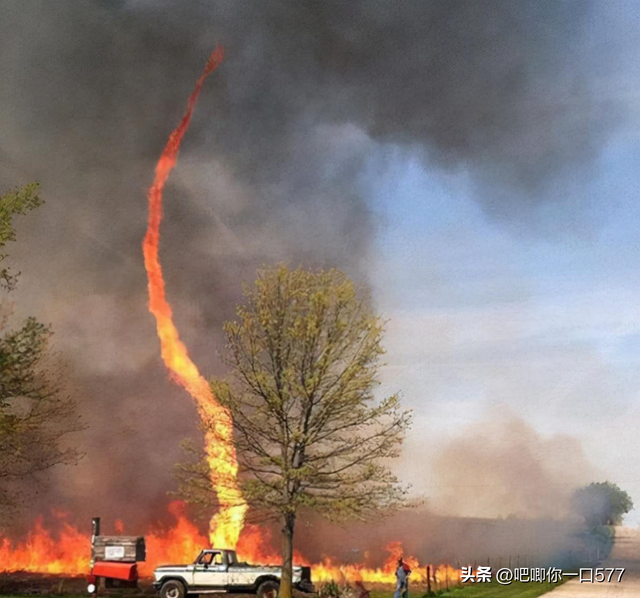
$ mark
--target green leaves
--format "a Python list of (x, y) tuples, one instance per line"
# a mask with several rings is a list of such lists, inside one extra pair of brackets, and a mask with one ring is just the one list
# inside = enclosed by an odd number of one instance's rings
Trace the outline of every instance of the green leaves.
[[(388, 469), (389, 460), (397, 456), (412, 415), (402, 410), (396, 395), (378, 401), (372, 392), (377, 384), (378, 360), (384, 352), (381, 346), (383, 321), (371, 311), (364, 292), (339, 271), (278, 268), (260, 270), (254, 286), (245, 289), (245, 302), (237, 308), (237, 319), (224, 325), (226, 339), (223, 358), (229, 369), (229, 379), (211, 381), (212, 391), (233, 415), (235, 445), (239, 462), (243, 498), (251, 507), (249, 515), (257, 520), (277, 519), (282, 523), (283, 545), (283, 570), (281, 595), (291, 596), (292, 544), (296, 515), (300, 509), (313, 510), (333, 520), (354, 518), (361, 519), (389, 514), (406, 503), (406, 491)], [(181, 495), (190, 502), (215, 507), (215, 495), (202, 454), (199, 461), (176, 466)], [(215, 421), (205, 425), (205, 435), (215, 434)]]
[(587, 526), (592, 527), (607, 525), (617, 525), (621, 523), (623, 516), (633, 508), (633, 503), (631, 497), (617, 485), (609, 482), (592, 483), (575, 491), (571, 501), (577, 513), (583, 517)]
[[(31, 183), (0, 196), (0, 248), (4, 247), (7, 242), (15, 240), (15, 230), (13, 224), (13, 216), (20, 214), (24, 214), (38, 206), (43, 202), (38, 195), (39, 183)], [(10, 290), (15, 287), (16, 281), (16, 276), (12, 275), (7, 267), (0, 269), (0, 288), (5, 288), (5, 290)], [(0, 262), (4, 261), (8, 256), (0, 252)]]
[(39, 322), (34, 318), (28, 318), (21, 328), (10, 332), (0, 338), (0, 405), (8, 398), (22, 396), (36, 398), (41, 390), (42, 384), (37, 375), (36, 366), (42, 358), (47, 346), (51, 333), (50, 329)]
[(255, 511), (282, 517), (295, 512), (301, 507), (318, 511), (333, 519), (354, 517), (359, 518), (390, 512), (402, 505), (406, 492), (388, 469), (388, 461), (399, 454), (399, 448), (410, 421), (410, 412), (401, 410), (398, 396), (377, 400), (373, 391), (377, 384), (378, 361), (382, 351), (383, 321), (371, 311), (365, 292), (338, 270), (310, 270), (279, 267), (259, 271), (255, 286), (245, 289), (245, 302), (237, 308), (237, 319), (224, 325), (226, 341), (223, 357), (230, 371), (229, 379), (212, 381), (212, 391), (233, 414), (237, 452), (240, 463), (244, 496)]
[[(64, 371), (60, 363), (53, 359), (50, 349), (51, 329), (32, 317), (28, 318), (17, 328), (9, 328), (10, 314), (3, 303), (0, 319), (0, 515), (9, 506), (17, 504), (14, 483), (25, 477), (62, 463), (75, 463), (82, 455), (77, 449), (62, 442), (64, 435), (84, 428), (75, 413), (75, 402), (64, 393)], [(33, 183), (0, 196), (0, 249), (15, 238), (13, 215), (26, 213), (42, 203), (38, 195), (38, 183)], [(15, 287), (16, 277), (5, 268), (0, 270), (0, 287), (9, 292)], [(6, 254), (1, 254), (0, 261), (6, 259)]]

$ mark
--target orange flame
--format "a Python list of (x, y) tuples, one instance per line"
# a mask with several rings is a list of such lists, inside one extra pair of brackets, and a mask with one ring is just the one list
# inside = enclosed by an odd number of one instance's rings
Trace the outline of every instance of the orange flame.
[[(394, 541), (385, 546), (389, 556), (381, 567), (368, 567), (361, 563), (353, 564), (338, 564), (333, 558), (327, 557), (320, 563), (312, 565), (312, 578), (315, 583), (333, 581), (351, 584), (358, 582), (362, 582), (366, 584), (394, 585), (396, 581), (397, 560), (401, 557), (411, 570), (410, 584), (426, 585), (427, 579), (427, 565), (421, 564), (417, 558), (410, 556), (403, 556), (402, 542)], [(447, 581), (452, 585), (457, 584), (459, 577), (459, 571), (448, 565), (432, 566), (429, 567), (432, 580), (441, 585)]]
[[(162, 191), (170, 173), (175, 166), (182, 139), (189, 126), (194, 108), (206, 77), (217, 68), (223, 57), (222, 49), (216, 49), (211, 55), (188, 100), (186, 111), (178, 127), (172, 132), (156, 167), (154, 182), (149, 191), (149, 221), (143, 244), (144, 262), (148, 277), (149, 309), (156, 319), (162, 358), (173, 379), (187, 390), (195, 400), (200, 417), (215, 428), (205, 436), (205, 447), (212, 481), (221, 507), (210, 523), (208, 541), (185, 516), (183, 503), (177, 500), (169, 505), (169, 512), (175, 521), (173, 526), (165, 530), (152, 530), (146, 534), (147, 561), (140, 566), (141, 575), (148, 576), (159, 564), (192, 562), (201, 549), (208, 546), (237, 548), (240, 559), (259, 564), (280, 563), (280, 556), (271, 547), (271, 538), (267, 533), (252, 525), (243, 528), (247, 506), (237, 484), (238, 465), (233, 440), (233, 428), (230, 414), (215, 398), (209, 385), (190, 358), (173, 322), (172, 310), (166, 298), (164, 280), (158, 254), (162, 213)], [(32, 530), (23, 541), (15, 543), (7, 538), (0, 539), (0, 571), (26, 571), (51, 574), (84, 575), (89, 569), (91, 538), (66, 521), (67, 513), (52, 511), (59, 523), (57, 535), (44, 528), (42, 516), (36, 519)], [(392, 542), (386, 547), (390, 555), (381, 568), (372, 568), (361, 564), (339, 565), (327, 556), (321, 563), (311, 565), (313, 578), (315, 582), (331, 581), (394, 584), (398, 556), (403, 555), (400, 542)], [(425, 583), (427, 570), (414, 557), (404, 557), (412, 570), (412, 582)], [(434, 568), (436, 581), (457, 581), (459, 572), (448, 566)], [(296, 551), (294, 557), (295, 563), (309, 565), (309, 561)], [(124, 525), (118, 520), (115, 525), (117, 533), (123, 533)]]
[(163, 361), (171, 373), (174, 380), (185, 388), (194, 399), (201, 419), (214, 426), (206, 435), (205, 446), (211, 479), (221, 508), (210, 522), (209, 533), (211, 544), (217, 547), (235, 548), (242, 528), (247, 507), (237, 483), (238, 466), (233, 440), (233, 427), (230, 413), (216, 400), (209, 385), (191, 359), (174, 323), (172, 310), (166, 298), (164, 278), (158, 255), (162, 214), (162, 192), (169, 175), (176, 163), (182, 139), (189, 126), (194, 108), (206, 77), (217, 68), (223, 57), (222, 48), (217, 48), (211, 55), (189, 98), (186, 111), (179, 125), (171, 134), (156, 167), (154, 181), (148, 193), (149, 209), (148, 227), (143, 244), (144, 262), (148, 277), (149, 301), (149, 310), (155, 316)]
[[(0, 571), (26, 571), (51, 574), (86, 575), (90, 568), (90, 554), (91, 538), (90, 534), (81, 532), (74, 526), (66, 521), (67, 514), (53, 511), (60, 528), (56, 534), (44, 528), (42, 515), (37, 518), (32, 529), (22, 542), (13, 543), (7, 538), (0, 540)], [(141, 575), (150, 575), (158, 565), (174, 562), (192, 562), (202, 548), (208, 545), (208, 540), (200, 534), (196, 526), (187, 519), (184, 513), (184, 505), (180, 500), (169, 504), (169, 511), (174, 520), (174, 524), (166, 530), (152, 530), (146, 535), (147, 561), (140, 564)]]
[[(37, 518), (31, 531), (23, 541), (13, 543), (7, 538), (0, 540), (0, 571), (26, 571), (51, 574), (84, 575), (89, 571), (91, 535), (81, 532), (67, 521), (67, 514), (53, 511), (60, 530), (56, 534), (44, 528), (42, 516)], [(141, 576), (149, 576), (157, 566), (169, 563), (190, 563), (209, 542), (185, 516), (185, 505), (180, 501), (173, 501), (169, 506), (169, 511), (174, 523), (166, 529), (152, 529), (146, 535), (147, 561), (139, 564)], [(381, 567), (368, 567), (364, 563), (340, 564), (326, 556), (321, 563), (312, 564), (299, 553), (294, 554), (295, 563), (310, 565), (312, 569), (312, 579), (316, 583), (334, 580), (339, 582), (352, 584), (358, 581), (368, 584), (394, 585), (397, 559), (402, 555), (402, 545), (398, 542), (391, 542), (386, 548), (390, 555)], [(271, 538), (257, 527), (249, 525), (244, 530), (238, 546), (238, 559), (260, 564), (280, 564), (280, 555), (272, 549)], [(411, 569), (411, 584), (422, 584), (426, 583), (426, 565), (421, 565), (416, 558), (404, 556)], [(452, 583), (457, 583), (459, 572), (450, 566), (442, 565), (434, 569), (436, 581), (442, 583), (447, 579)]]
[(31, 530), (24, 541), (14, 544), (7, 538), (0, 539), (0, 571), (29, 571), (56, 574), (64, 573), (72, 575), (84, 574), (89, 571), (90, 551), (90, 536), (81, 533), (74, 526), (63, 520), (64, 514), (56, 513), (56, 518), (61, 521), (61, 529), (56, 538), (43, 526), (43, 519), (41, 515), (37, 517)]

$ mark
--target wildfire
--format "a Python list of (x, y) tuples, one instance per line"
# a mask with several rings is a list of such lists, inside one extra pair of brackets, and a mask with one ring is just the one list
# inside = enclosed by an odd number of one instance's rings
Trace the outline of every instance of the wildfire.
[[(194, 108), (206, 77), (216, 69), (223, 59), (222, 49), (216, 49), (211, 55), (188, 100), (187, 108), (178, 126), (171, 134), (156, 166), (154, 182), (148, 193), (149, 211), (148, 227), (143, 243), (144, 262), (148, 277), (149, 309), (156, 320), (162, 358), (173, 379), (187, 390), (194, 400), (201, 418), (214, 428), (205, 436), (205, 447), (211, 478), (221, 507), (210, 522), (208, 539), (202, 536), (197, 527), (186, 518), (182, 501), (175, 501), (169, 505), (169, 512), (175, 522), (168, 529), (150, 530), (146, 535), (147, 561), (140, 564), (140, 574), (147, 577), (159, 564), (192, 562), (201, 549), (209, 546), (237, 548), (239, 559), (258, 564), (276, 564), (280, 562), (280, 555), (271, 548), (271, 539), (265, 531), (253, 525), (243, 526), (247, 507), (237, 483), (238, 465), (233, 439), (233, 427), (230, 413), (217, 400), (207, 382), (191, 359), (174, 323), (172, 309), (166, 298), (165, 286), (159, 255), (160, 226), (162, 218), (162, 192), (169, 175), (176, 163), (181, 142), (189, 126)], [(37, 518), (30, 533), (20, 543), (0, 538), (0, 571), (25, 571), (54, 574), (85, 575), (89, 569), (91, 538), (67, 521), (67, 513), (53, 512), (58, 522), (56, 534), (44, 528), (42, 517)], [(349, 583), (358, 581), (366, 583), (394, 584), (398, 557), (403, 554), (400, 542), (392, 542), (387, 547), (390, 556), (380, 568), (372, 568), (361, 564), (339, 564), (328, 558), (311, 566), (314, 582), (334, 580)], [(426, 567), (410, 556), (404, 558), (412, 570), (411, 580), (415, 583), (425, 583), (427, 574)], [(459, 572), (448, 566), (431, 567), (436, 582), (457, 581)], [(298, 564), (311, 564), (296, 551), (293, 560)], [(119, 535), (125, 530), (119, 519), (114, 526)]]
[[(401, 542), (393, 541), (386, 546), (389, 556), (381, 567), (367, 567), (362, 564), (340, 564), (327, 557), (320, 563), (312, 564), (312, 575), (314, 582), (336, 581), (353, 584), (358, 581), (368, 584), (393, 585), (396, 583), (396, 573), (398, 557), (403, 557), (404, 562), (410, 566), (411, 572), (410, 580), (412, 584), (426, 585), (427, 577), (427, 570), (426, 565), (420, 563), (417, 558), (409, 556), (403, 556), (403, 550)], [(459, 571), (448, 565), (430, 566), (431, 578), (438, 583), (444, 583), (448, 581), (452, 584), (457, 583), (459, 579)]]
[(215, 398), (209, 385), (191, 359), (174, 323), (172, 309), (166, 298), (164, 278), (158, 255), (162, 214), (162, 192), (169, 175), (176, 163), (182, 139), (189, 126), (194, 108), (206, 77), (218, 67), (223, 57), (222, 49), (218, 48), (211, 55), (188, 100), (186, 111), (178, 126), (171, 134), (156, 166), (154, 182), (148, 193), (149, 211), (148, 227), (143, 243), (144, 262), (148, 277), (149, 301), (149, 310), (155, 316), (163, 361), (171, 373), (174, 380), (185, 388), (196, 402), (201, 419), (214, 427), (205, 436), (205, 448), (211, 479), (221, 507), (210, 522), (209, 536), (212, 546), (235, 548), (242, 528), (247, 507), (237, 483), (238, 466), (233, 440), (233, 426), (230, 414)]
[(55, 574), (63, 573), (73, 575), (85, 574), (89, 570), (90, 552), (90, 537), (80, 532), (65, 520), (65, 514), (59, 512), (57, 516), (62, 528), (55, 539), (50, 531), (44, 528), (42, 515), (37, 517), (31, 530), (24, 541), (14, 544), (7, 538), (0, 539), (0, 571), (28, 571)]
[[(42, 515), (37, 518), (32, 529), (23, 541), (15, 543), (6, 538), (0, 541), (0, 571), (25, 571), (54, 574), (77, 575), (86, 575), (90, 568), (90, 554), (91, 538), (89, 533), (83, 533), (67, 521), (67, 513), (53, 512), (60, 529), (56, 534), (44, 527)], [(147, 561), (139, 565), (142, 575), (150, 575), (156, 566), (172, 562), (190, 562), (208, 542), (200, 533), (195, 525), (188, 520), (184, 513), (184, 505), (180, 500), (170, 503), (168, 510), (174, 520), (173, 525), (166, 530), (152, 530), (146, 535)], [(117, 533), (121, 533), (124, 529), (121, 521), (116, 523)]]
[[(31, 531), (23, 541), (14, 543), (7, 538), (0, 540), (0, 571), (27, 571), (40, 573), (74, 575), (85, 575), (89, 569), (91, 535), (80, 531), (67, 520), (67, 514), (58, 512), (54, 514), (57, 520), (59, 531), (55, 534), (44, 527), (42, 517), (37, 518)], [(169, 511), (174, 523), (166, 529), (152, 529), (145, 535), (147, 548), (147, 562), (139, 564), (141, 576), (149, 576), (157, 566), (169, 563), (191, 563), (201, 549), (209, 546), (209, 541), (185, 515), (184, 503), (175, 500), (169, 506)], [(319, 563), (312, 564), (299, 553), (294, 554), (294, 562), (312, 566), (312, 578), (316, 583), (333, 580), (345, 583), (360, 581), (367, 584), (394, 584), (397, 559), (403, 554), (401, 542), (392, 542), (386, 547), (390, 555), (381, 567), (368, 567), (363, 564), (340, 564), (328, 557)], [(271, 539), (261, 530), (254, 526), (246, 526), (237, 547), (239, 559), (258, 564), (278, 564), (281, 556), (271, 548)], [(416, 558), (404, 556), (404, 560), (412, 568), (411, 583), (425, 584), (426, 580), (426, 566), (420, 564)], [(441, 584), (448, 578), (452, 583), (458, 580), (458, 570), (443, 565), (434, 570), (436, 580)], [(124, 530), (121, 522), (117, 522), (118, 534)]]

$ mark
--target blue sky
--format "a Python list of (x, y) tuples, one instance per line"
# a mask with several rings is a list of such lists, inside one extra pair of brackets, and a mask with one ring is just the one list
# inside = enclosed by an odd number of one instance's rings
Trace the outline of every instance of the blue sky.
[[(408, 440), (401, 468), (403, 479), (409, 479), (416, 491), (438, 500), (440, 484), (429, 459), (459, 435), (501, 418), (501, 411), (523, 419), (544, 441), (568, 435), (580, 441), (588, 466), (567, 476), (578, 483), (600, 479), (616, 481), (640, 502), (640, 468), (635, 456), (639, 452), (640, 328), (640, 245), (637, 240), (640, 210), (637, 168), (640, 144), (627, 127), (607, 145), (583, 190), (587, 210), (576, 211), (565, 205), (547, 205), (520, 222), (498, 220), (485, 214), (475, 199), (473, 185), (464, 172), (445, 173), (408, 154), (386, 149), (393, 156), (385, 170), (371, 169), (363, 180), (380, 221), (374, 283), (379, 310), (389, 319), (383, 391), (401, 391), (417, 420)], [(632, 524), (640, 520), (635, 513), (627, 518)], [(564, 456), (549, 457), (562, 464)]]

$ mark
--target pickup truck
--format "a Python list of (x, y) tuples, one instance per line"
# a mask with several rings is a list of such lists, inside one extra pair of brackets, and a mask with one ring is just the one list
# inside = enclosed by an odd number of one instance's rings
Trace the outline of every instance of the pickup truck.
[[(250, 593), (257, 594), (257, 598), (277, 598), (281, 574), (281, 567), (268, 565), (252, 565), (238, 561), (236, 551), (224, 549), (206, 549), (201, 552), (193, 564), (187, 565), (166, 565), (158, 567), (154, 572), (154, 587), (162, 598), (184, 598), (189, 594), (240, 593)], [(304, 592), (314, 592), (314, 587), (311, 582), (310, 567), (295, 566), (293, 570), (293, 586)]]

